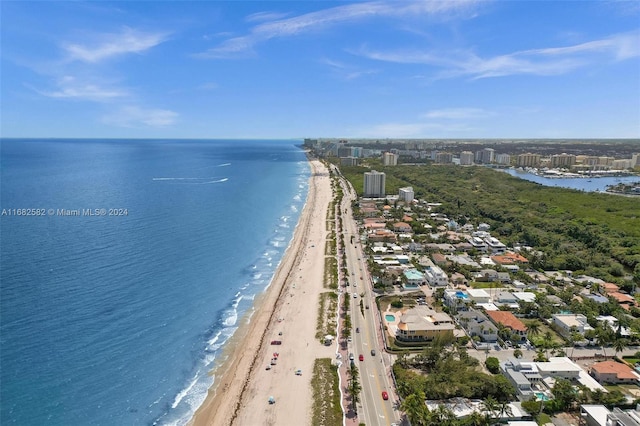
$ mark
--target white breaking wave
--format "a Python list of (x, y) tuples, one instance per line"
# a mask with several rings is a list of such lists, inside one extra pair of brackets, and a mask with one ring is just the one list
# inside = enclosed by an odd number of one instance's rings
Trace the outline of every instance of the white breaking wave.
[(224, 167), (229, 166), (232, 164), (230, 163), (222, 163), (224, 164), (220, 164), (216, 167)]

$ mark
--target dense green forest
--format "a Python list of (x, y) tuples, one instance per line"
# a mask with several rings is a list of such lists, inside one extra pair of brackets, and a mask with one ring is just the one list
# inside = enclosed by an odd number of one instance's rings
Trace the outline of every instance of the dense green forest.
[[(640, 283), (640, 199), (601, 193), (587, 193), (574, 190), (544, 186), (511, 176), (504, 172), (482, 167), (463, 167), (452, 165), (431, 165), (383, 167), (374, 161), (373, 168), (386, 174), (386, 194), (397, 194), (400, 187), (413, 186), (416, 199), (444, 203), (438, 211), (446, 214), (461, 224), (486, 222), (491, 225), (492, 234), (507, 244), (519, 243), (531, 246), (544, 254), (530, 259), (532, 267), (539, 269), (554, 269), (569, 270), (594, 276), (629, 287), (632, 283), (631, 276), (635, 278), (636, 284)], [(339, 169), (361, 195), (363, 190), (363, 174), (369, 167), (343, 167)]]

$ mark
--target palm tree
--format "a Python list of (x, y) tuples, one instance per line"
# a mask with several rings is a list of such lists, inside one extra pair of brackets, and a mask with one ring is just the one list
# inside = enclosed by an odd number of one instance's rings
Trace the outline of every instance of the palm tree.
[(485, 413), (485, 418), (488, 420), (496, 418), (496, 415), (499, 411), (500, 405), (498, 401), (491, 396), (489, 396), (482, 402), (481, 406)]
[(618, 353), (624, 351), (628, 346), (628, 340), (624, 338), (616, 338), (613, 342), (613, 347), (615, 351), (615, 352), (616, 357)]
[(541, 331), (541, 327), (540, 323), (536, 320), (535, 321), (531, 321), (527, 326), (527, 334), (531, 336), (535, 336), (539, 335)]
[(425, 404), (425, 396), (424, 392), (420, 391), (406, 397), (401, 403), (400, 408), (406, 415), (412, 425), (419, 426), (426, 425), (427, 415), (428, 409)]
[(510, 402), (505, 400), (506, 401), (503, 401), (499, 402), (499, 413), (500, 417), (506, 416), (511, 417), (513, 414), (512, 409), (510, 405)]

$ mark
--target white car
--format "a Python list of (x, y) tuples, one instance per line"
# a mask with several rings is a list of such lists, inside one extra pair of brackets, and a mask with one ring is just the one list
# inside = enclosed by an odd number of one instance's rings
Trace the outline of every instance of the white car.
[(353, 297), (354, 299), (358, 297), (357, 293), (353, 293)]

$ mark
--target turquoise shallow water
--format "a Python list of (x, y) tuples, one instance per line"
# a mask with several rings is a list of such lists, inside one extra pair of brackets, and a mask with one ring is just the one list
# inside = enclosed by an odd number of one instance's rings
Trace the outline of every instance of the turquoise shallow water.
[[(0, 389), (0, 424), (37, 425), (85, 425), (184, 424), (204, 398), (212, 380), (207, 374), (244, 313), (251, 309), (254, 297), (267, 286), (289, 242), (307, 194), (309, 167), (303, 152), (296, 145), (300, 141), (2, 140), (1, 145), (1, 207), (5, 213), (1, 218), (0, 352), (2, 363)], [(38, 210), (42, 215), (18, 215), (20, 209)], [(98, 216), (83, 213), (98, 211)]]

